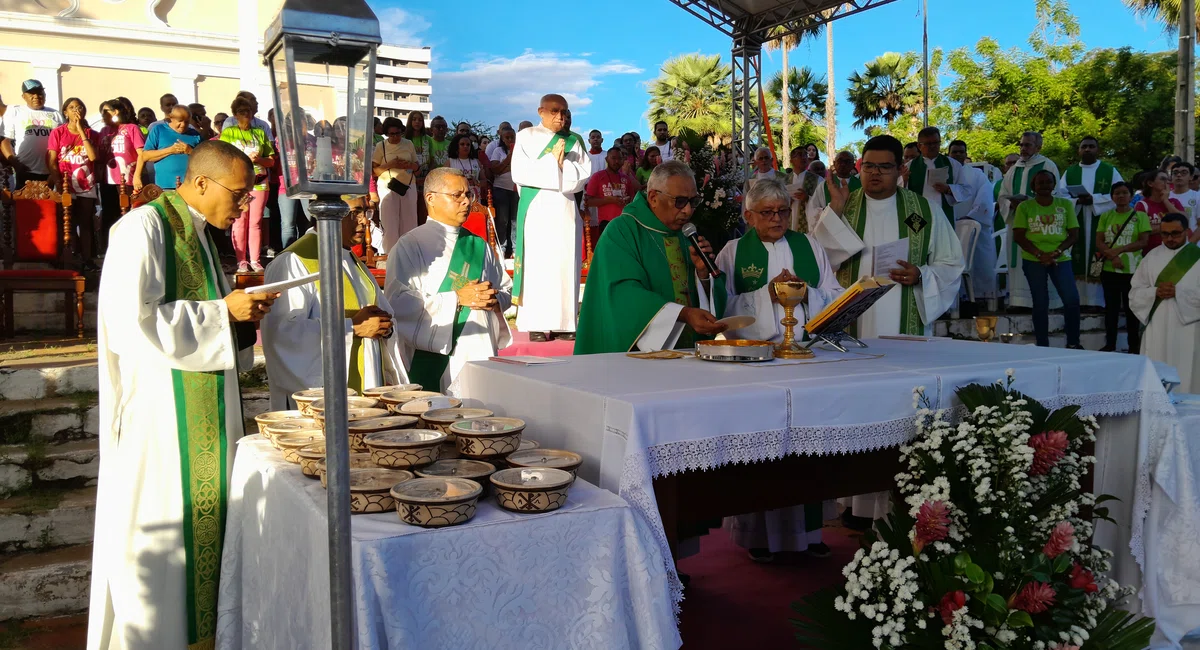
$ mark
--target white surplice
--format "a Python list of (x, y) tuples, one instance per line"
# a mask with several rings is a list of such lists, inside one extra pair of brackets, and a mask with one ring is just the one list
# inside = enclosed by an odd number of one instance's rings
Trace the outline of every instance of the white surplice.
[[(1176, 367), (1181, 381), (1179, 392), (1193, 394), (1200, 389), (1200, 377), (1195, 376), (1200, 367), (1200, 264), (1195, 264), (1176, 285), (1176, 298), (1163, 300), (1143, 332), (1140, 351), (1149, 358)], [(1128, 299), (1130, 306), (1141, 322), (1145, 324), (1155, 300), (1157, 277), (1179, 250), (1172, 250), (1161, 244), (1147, 253), (1133, 275)]]
[(486, 246), (482, 280), (489, 282), (495, 290), (500, 312), (472, 310), (455, 345), (452, 339), (454, 325), (458, 312), (457, 294), (453, 291), (439, 292), (448, 271), (454, 248), (459, 236), (459, 229), (431, 219), (403, 236), (389, 254), (384, 293), (395, 315), (394, 328), (402, 343), (405, 362), (410, 363), (415, 349), (452, 356), (439, 387), (424, 387), (428, 390), (458, 392), (454, 380), (466, 362), (485, 360), (511, 344), (511, 332), (502, 314), (512, 304), (512, 281), (491, 246)]
[[(1019, 160), (1006, 172), (997, 198), (998, 208), (1008, 227), (1007, 242), (1010, 253), (1007, 289), (1009, 297), (1008, 306), (1032, 308), (1032, 297), (1022, 267), (1022, 259), (1019, 253), (1019, 248), (1013, 240), (1013, 225), (1017, 205), (1010, 198), (1022, 194), (1032, 201), (1034, 194), (1031, 187), (1031, 170), (1038, 166), (1053, 173), (1056, 180), (1061, 176), (1054, 162), (1039, 153), (1026, 160)], [(1061, 307), (1062, 302), (1051, 282), (1048, 288), (1050, 299), (1049, 308), (1054, 309)], [(1021, 169), (1021, 181), (1014, 187), (1015, 176), (1017, 169)]]
[[(164, 302), (166, 286), (166, 259), (175, 252), (165, 249), (164, 224), (152, 205), (134, 209), (113, 226), (100, 284), (98, 303), (99, 427), (100, 465), (91, 581), (88, 650), (186, 648), (188, 624), (183, 518), (181, 456), (172, 370), (224, 373), (226, 482), (232, 470), (235, 444), (244, 434), (237, 372), (253, 365), (252, 340), (240, 349), (224, 300)], [(217, 257), (201, 234), (202, 258), (217, 279), (222, 296), (230, 292)], [(205, 219), (193, 209), (190, 216), (196, 229), (203, 234)]]
[[(1093, 204), (1087, 207), (1076, 202), (1076, 213), (1080, 228), (1079, 237), (1085, 239), (1085, 249), (1086, 259), (1090, 260), (1095, 250), (1095, 229), (1099, 222), (1099, 216), (1116, 207), (1109, 193), (1094, 193), (1096, 171), (1099, 166), (1100, 160), (1090, 164), (1078, 163), (1081, 169), (1081, 184), (1093, 198)], [(1097, 281), (1088, 282), (1085, 278), (1076, 280), (1081, 306), (1104, 306), (1103, 286)], [(1059, 180), (1055, 195), (1065, 198), (1071, 198), (1067, 187), (1066, 172)], [(1123, 180), (1119, 172), (1114, 165), (1112, 182), (1115, 183)]]
[[(323, 363), (321, 329), (319, 283), (313, 282), (285, 291), (261, 323), (262, 340), (270, 390), (272, 411), (296, 408), (290, 397), (293, 392), (323, 385)], [(407, 383), (407, 374), (396, 335), (385, 339), (363, 340), (363, 388)], [(279, 282), (309, 275), (308, 269), (296, 254), (285, 251), (277, 256), (265, 269), (264, 283)], [(343, 275), (350, 278), (359, 306), (368, 304), (370, 287), (365, 285), (362, 273), (375, 280), (351, 251), (343, 249), (341, 265)], [(347, 368), (353, 361), (350, 354), (354, 339), (353, 322), (348, 318), (343, 321)], [(378, 288), (376, 302), (380, 308), (391, 313), (391, 307), (383, 297), (383, 290)]]
[(996, 294), (997, 280), (995, 272), (997, 254), (994, 235), (994, 216), (995, 204), (993, 196), (993, 183), (989, 181), (983, 171), (973, 166), (962, 166), (962, 182), (951, 187), (957, 201), (954, 207), (956, 220), (970, 219), (980, 224), (980, 232), (974, 248), (974, 254), (970, 271), (976, 299), (994, 298)]
[(511, 169), (513, 182), (523, 187), (540, 189), (526, 212), (524, 232), (523, 287), (517, 318), (517, 328), (523, 331), (575, 330), (578, 313), (582, 250), (582, 224), (574, 195), (584, 189), (591, 175), (591, 159), (583, 143), (578, 143), (565, 153), (561, 169), (552, 154), (540, 155), (555, 133), (540, 124), (520, 131), (517, 135)]

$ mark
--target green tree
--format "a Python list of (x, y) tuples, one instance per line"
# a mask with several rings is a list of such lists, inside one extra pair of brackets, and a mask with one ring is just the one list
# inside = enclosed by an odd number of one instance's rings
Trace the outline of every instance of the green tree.
[(848, 98), (853, 106), (854, 128), (861, 128), (876, 122), (890, 123), (903, 114), (919, 110), (921, 100), (920, 66), (915, 53), (887, 52), (868, 63), (862, 72), (856, 71), (849, 77)]
[[(798, 45), (802, 36), (793, 29), (785, 24), (771, 29), (770, 38), (764, 45), (768, 51), (776, 49), (782, 50), (782, 70), (790, 70), (789, 61), (789, 51)], [(781, 92), (772, 97), (772, 101), (778, 101), (782, 108), (783, 121), (782, 126), (782, 151), (786, 152), (790, 150), (790, 116), (792, 112), (792, 99), (790, 84), (785, 85), (781, 83)]]
[(652, 124), (660, 120), (665, 121), (673, 134), (686, 128), (704, 136), (727, 137), (731, 135), (731, 66), (722, 63), (720, 55), (705, 55), (696, 53), (683, 55), (667, 60), (662, 66), (659, 77), (650, 83), (648, 121)]

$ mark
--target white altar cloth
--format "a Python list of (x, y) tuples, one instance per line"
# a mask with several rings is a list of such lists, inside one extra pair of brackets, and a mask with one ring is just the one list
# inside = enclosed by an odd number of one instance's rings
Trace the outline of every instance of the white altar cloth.
[[(562, 509), (546, 514), (516, 514), (500, 509), (492, 497), (481, 501), (476, 516), (467, 524), (443, 529), (424, 529), (400, 523), (396, 512), (352, 516), (352, 552), (356, 643), (360, 649), (443, 648), (488, 650), (506, 648), (677, 648), (681, 645), (665, 573), (666, 564), (649, 529), (625, 501), (582, 480), (576, 480)], [(265, 440), (253, 435), (239, 443), (231, 485), (220, 589), (217, 648), (248, 650), (330, 648), (330, 631), (326, 493), (318, 481), (302, 476), (299, 466), (284, 462)]]
[[(775, 459), (788, 454), (809, 455), (862, 452), (901, 445), (915, 433), (912, 388), (922, 385), (937, 408), (956, 407), (953, 388), (974, 382), (990, 383), (1004, 378), (1007, 368), (1016, 370), (1015, 388), (1053, 408), (1080, 403), (1083, 415), (1105, 416), (1098, 441), (1095, 491), (1122, 498), (1109, 510), (1117, 525), (1098, 522), (1095, 541), (1115, 552), (1113, 578), (1140, 588), (1144, 555), (1141, 529), (1150, 504), (1150, 449), (1162, 446), (1175, 413), (1150, 361), (1140, 356), (941, 339), (914, 341), (871, 339), (867, 351), (884, 357), (843, 363), (761, 366), (704, 362), (692, 357), (671, 361), (634, 359), (621, 354), (577, 356), (562, 364), (524, 367), (488, 361), (468, 364), (459, 379), (463, 394), (486, 403), (499, 414), (525, 418), (527, 436), (547, 447), (568, 449), (584, 455), (581, 476), (625, 497), (651, 525), (667, 559), (669, 550), (653, 491), (653, 478), (678, 472)], [(845, 354), (817, 349), (818, 360), (841, 361)], [(680, 587), (671, 565), (672, 594), (679, 599)]]

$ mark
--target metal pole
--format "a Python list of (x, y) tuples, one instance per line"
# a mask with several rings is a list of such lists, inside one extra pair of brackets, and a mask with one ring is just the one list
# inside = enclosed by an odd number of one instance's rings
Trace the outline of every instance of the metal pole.
[(342, 249), (341, 222), (349, 211), (349, 206), (339, 198), (322, 196), (310, 204), (310, 211), (317, 221), (320, 282), (320, 303), (323, 363), (323, 385), (325, 389), (325, 427), (331, 625), (332, 649), (351, 650), (353, 646), (353, 599), (350, 544), (350, 512), (346, 350), (343, 323), (345, 319), (341, 263)]
[(1175, 131), (1175, 154), (1189, 162), (1195, 162), (1195, 53), (1196, 13), (1195, 0), (1180, 0), (1179, 39)]
[(923, 127), (929, 127), (929, 61), (928, 38), (928, 0), (923, 0), (923, 58), (924, 62), (923, 75), (923, 100), (924, 104), (923, 115)]

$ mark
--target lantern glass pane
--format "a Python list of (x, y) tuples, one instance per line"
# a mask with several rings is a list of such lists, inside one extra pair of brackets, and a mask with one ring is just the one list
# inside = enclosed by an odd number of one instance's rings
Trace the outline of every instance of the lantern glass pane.
[(272, 70), (275, 87), (277, 135), (280, 150), (284, 188), (290, 188), (302, 182), (298, 166), (306, 158), (305, 143), (299, 135), (308, 133), (306, 127), (296, 128), (293, 110), (295, 103), (293, 88), (289, 80), (285, 48), (279, 48), (271, 62)]
[(369, 121), (367, 88), (370, 59), (370, 47), (337, 45), (304, 40), (293, 43), (296, 81), (295, 97), (305, 116), (305, 121), (310, 128), (311, 145), (305, 145), (307, 170), (311, 181), (317, 183), (344, 183), (348, 185), (362, 185), (365, 181), (366, 162), (365, 153)]

